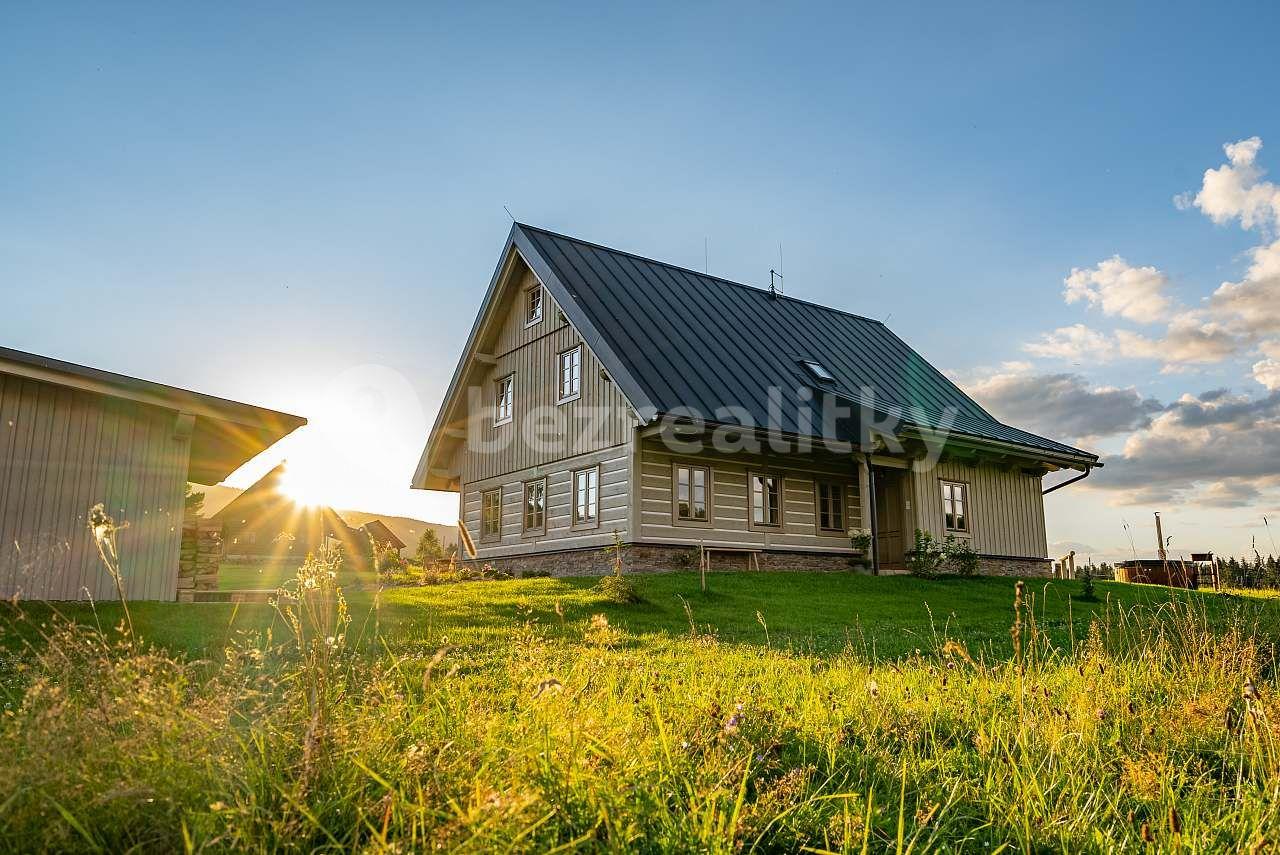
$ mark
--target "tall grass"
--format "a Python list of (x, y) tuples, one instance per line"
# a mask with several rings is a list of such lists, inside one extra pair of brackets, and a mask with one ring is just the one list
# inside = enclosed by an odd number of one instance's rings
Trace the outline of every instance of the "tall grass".
[(1038, 627), (1033, 593), (1022, 589), (1011, 624), (1016, 654), (1007, 660), (977, 654), (939, 630), (929, 648), (895, 661), (875, 662), (853, 645), (831, 656), (808, 655), (777, 644), (723, 644), (686, 603), (688, 630), (672, 627), (679, 640), (647, 648), (601, 614), (585, 622), (525, 609), (499, 641), (457, 650), (440, 643), (407, 649), (370, 634), (352, 640), (343, 602), (323, 557), (309, 560), (279, 604), (288, 634), (241, 637), (218, 662), (188, 662), (94, 627), (57, 624), (24, 656), (16, 699), (0, 726), (0, 839), (12, 850), (204, 850), (864, 852), (977, 851), (1242, 851), (1280, 839), (1280, 762), (1274, 657), (1243, 613), (1213, 623), (1196, 604), (1104, 609), (1085, 636), (1058, 647)]

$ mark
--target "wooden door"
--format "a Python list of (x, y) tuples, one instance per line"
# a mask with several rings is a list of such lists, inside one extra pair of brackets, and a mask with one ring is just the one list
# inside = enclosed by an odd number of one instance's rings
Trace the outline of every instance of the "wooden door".
[(882, 569), (901, 570), (905, 567), (904, 510), (905, 499), (902, 474), (896, 470), (878, 468), (875, 472), (875, 492), (878, 558)]

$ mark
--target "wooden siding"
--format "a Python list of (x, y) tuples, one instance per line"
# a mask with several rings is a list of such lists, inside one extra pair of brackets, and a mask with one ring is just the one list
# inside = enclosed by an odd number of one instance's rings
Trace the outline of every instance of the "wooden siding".
[(189, 459), (189, 440), (174, 438), (176, 413), (167, 410), (0, 373), (0, 596), (55, 600), (114, 599), (114, 586), (101, 562), (87, 526), (88, 510), (101, 501), (118, 524), (127, 525), (118, 535), (121, 567), (130, 599), (175, 600), (184, 493)]
[(1044, 558), (1048, 556), (1041, 480), (1015, 471), (1009, 472), (991, 465), (971, 466), (947, 461), (929, 469), (916, 470), (912, 472), (916, 526), (940, 538), (945, 537), (940, 480), (946, 480), (968, 484), (971, 544), (975, 550), (986, 555)]
[[(673, 453), (654, 440), (642, 444), (640, 456), (641, 480), (639, 492), (641, 541), (657, 543), (704, 544), (708, 546), (741, 547), (833, 552), (852, 552), (848, 536), (817, 532), (815, 480), (833, 480), (845, 485), (845, 529), (863, 526), (859, 480), (853, 460), (842, 466), (819, 461), (783, 456), (768, 461), (741, 454), (731, 458), (708, 455), (692, 456)], [(677, 460), (709, 467), (711, 476), (710, 525), (677, 524), (673, 519), (672, 465)], [(748, 473), (758, 471), (774, 473), (783, 477), (784, 499), (782, 527), (774, 530), (754, 529), (749, 525)]]
[[(464, 491), (480, 481), (630, 442), (636, 422), (625, 397), (602, 371), (599, 361), (572, 327), (560, 321), (558, 310), (549, 296), (544, 296), (543, 321), (526, 329), (523, 325), (523, 293), (521, 288), (498, 340), (514, 347), (496, 354), (496, 363), (486, 371), (477, 372), (481, 417), (469, 419), (467, 447), (458, 467)], [(581, 343), (583, 348), (580, 398), (558, 405), (559, 354)], [(514, 372), (513, 417), (508, 423), (493, 425), (493, 412), (497, 380)]]
[[(629, 541), (629, 513), (631, 445), (627, 443), (614, 447), (468, 484), (462, 494), (462, 514), (481, 559), (548, 550), (607, 546), (613, 542), (615, 530), (624, 541)], [(596, 466), (600, 467), (599, 494), (599, 525), (592, 529), (575, 529), (571, 527), (572, 471)], [(546, 534), (525, 536), (522, 532), (523, 486), (525, 482), (543, 478), (547, 481), (546, 518)], [(481, 494), (496, 488), (502, 489), (502, 536), (500, 542), (482, 542), (480, 529)]]

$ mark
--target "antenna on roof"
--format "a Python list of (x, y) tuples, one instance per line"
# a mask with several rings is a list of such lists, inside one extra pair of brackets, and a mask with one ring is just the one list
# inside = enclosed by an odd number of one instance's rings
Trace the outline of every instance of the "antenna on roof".
[(777, 270), (771, 269), (770, 293), (771, 297), (776, 297), (780, 295), (785, 295), (784, 281), (784, 277), (782, 273), (783, 266), (782, 259), (782, 245), (780, 241), (779, 246), (779, 262)]
[(704, 273), (709, 275), (709, 238), (704, 237)]
[(515, 217), (504, 203), (503, 207), (505, 212), (506, 212), (513, 222), (515, 222)]
[(775, 297), (785, 294), (783, 276), (772, 268), (770, 271), (771, 279), (769, 288), (770, 296)]

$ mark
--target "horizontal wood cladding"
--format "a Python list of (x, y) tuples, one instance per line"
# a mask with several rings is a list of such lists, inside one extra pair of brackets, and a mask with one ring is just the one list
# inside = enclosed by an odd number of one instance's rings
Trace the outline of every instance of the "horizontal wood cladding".
[[(852, 551), (846, 534), (818, 532), (816, 481), (829, 481), (842, 485), (845, 500), (844, 529), (863, 526), (862, 504), (854, 461), (850, 459), (847, 465), (789, 455), (766, 458), (747, 455), (721, 456), (706, 454), (696, 456), (674, 453), (652, 439), (641, 445), (640, 522), (641, 541), (714, 546), (846, 552)], [(671, 468), (677, 460), (709, 467), (711, 480), (710, 526), (691, 527), (673, 520), (674, 497)], [(753, 527), (750, 523), (749, 474), (756, 471), (782, 476), (782, 525), (772, 530)]]
[(108, 599), (116, 597), (113, 584), (98, 555), (87, 522), (89, 509), (99, 501), (122, 528), (117, 537), (126, 594), (132, 599), (175, 600), (185, 487), (189, 460), (189, 440), (175, 438), (175, 412), (19, 377), (0, 374), (0, 596), (55, 600)]
[(915, 496), (917, 526), (942, 539), (950, 532), (945, 531), (940, 481), (948, 481), (967, 484), (970, 539), (974, 550), (986, 555), (1044, 558), (1048, 556), (1041, 479), (989, 465), (970, 465), (947, 461), (928, 469), (918, 469), (911, 474)]
[[(476, 372), (481, 413), (469, 420), (467, 445), (460, 461), (461, 480), (465, 485), (558, 460), (630, 442), (636, 423), (624, 396), (602, 371), (598, 360), (570, 325), (558, 324), (497, 358), (496, 364), (484, 372)], [(559, 405), (559, 354), (582, 344), (581, 397)], [(498, 379), (514, 374), (513, 413), (510, 422), (495, 425), (493, 411)], [(548, 299), (540, 327), (550, 323), (548, 313), (559, 314)]]
[[(629, 517), (631, 444), (621, 445), (463, 485), (462, 512), (467, 528), (476, 544), (478, 558), (507, 556), (547, 550), (607, 546), (613, 543), (615, 531), (624, 541), (630, 540)], [(593, 528), (573, 528), (572, 523), (572, 472), (599, 466), (598, 525)], [(522, 530), (524, 483), (544, 478), (547, 485), (545, 534), (525, 535)], [(502, 490), (502, 534), (499, 542), (481, 542), (481, 495), (495, 489)]]

